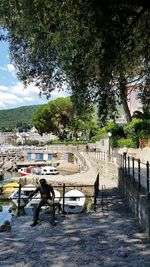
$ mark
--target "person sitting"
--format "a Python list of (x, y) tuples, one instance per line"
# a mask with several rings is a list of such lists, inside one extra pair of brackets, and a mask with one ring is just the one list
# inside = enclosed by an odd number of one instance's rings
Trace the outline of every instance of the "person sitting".
[(55, 217), (55, 209), (54, 202), (55, 194), (53, 188), (49, 183), (48, 185), (45, 179), (40, 179), (40, 184), (29, 197), (30, 200), (36, 193), (40, 192), (41, 198), (41, 199), (34, 211), (33, 219), (33, 223), (30, 225), (33, 226), (37, 225), (39, 216), (39, 213), (42, 206), (47, 205), (51, 206), (52, 208), (52, 219), (51, 224), (54, 225), (55, 225), (54, 219)]

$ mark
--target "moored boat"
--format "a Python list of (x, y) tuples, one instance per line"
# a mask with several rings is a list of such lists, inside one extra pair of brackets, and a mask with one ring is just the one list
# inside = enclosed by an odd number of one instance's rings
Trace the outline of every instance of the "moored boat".
[[(24, 207), (28, 202), (28, 199), (30, 195), (36, 188), (36, 186), (32, 184), (26, 184), (28, 185), (23, 185), (25, 186), (21, 187), (20, 198), (20, 207)], [(9, 198), (12, 200), (13, 204), (15, 204), (16, 208), (18, 206), (19, 190), (18, 188), (16, 191), (11, 194)]]
[(2, 186), (3, 190), (4, 195), (5, 194), (9, 194), (15, 192), (13, 191), (17, 191), (15, 190), (19, 187), (19, 183), (15, 182), (10, 182), (12, 183), (3, 184), (3, 188)]
[(18, 168), (18, 172), (22, 175), (20, 176), (33, 175), (54, 175), (59, 174), (59, 173), (56, 167), (50, 166), (34, 167), (36, 166), (30, 166), (28, 167), (23, 167), (19, 169)]
[[(83, 192), (80, 191), (76, 189), (72, 189), (74, 190), (71, 190), (66, 193), (65, 192), (64, 199), (64, 211), (67, 213), (79, 213), (83, 211), (86, 199), (86, 198)], [(63, 199), (61, 199), (60, 204), (63, 205)]]
[[(34, 195), (24, 208), (25, 211), (28, 215), (33, 213), (33, 211), (34, 207), (38, 204), (41, 198), (40, 195), (40, 193), (36, 193), (38, 194)], [(55, 194), (54, 203), (57, 203), (55, 204), (59, 203), (59, 202), (61, 198), (61, 196), (60, 192), (54, 189)], [(45, 209), (47, 206), (43, 206), (41, 209)]]

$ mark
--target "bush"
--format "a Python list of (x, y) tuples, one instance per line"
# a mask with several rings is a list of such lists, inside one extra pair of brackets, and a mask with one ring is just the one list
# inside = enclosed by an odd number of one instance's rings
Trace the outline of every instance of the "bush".
[(136, 118), (134, 119), (130, 122), (124, 126), (124, 131), (127, 136), (127, 137), (136, 138), (148, 138), (150, 135), (150, 120), (147, 120), (137, 119)]
[(138, 140), (135, 139), (134, 141), (132, 138), (125, 138), (127, 139), (123, 138), (119, 138), (121, 139), (113, 139), (112, 142), (112, 147), (122, 147), (126, 146), (124, 147), (138, 148)]
[(83, 144), (87, 144), (87, 141), (85, 140), (78, 140), (80, 141), (74, 140), (68, 140), (64, 141), (58, 140), (53, 140), (46, 142), (46, 145), (53, 145), (51, 144), (55, 145), (62, 144), (67, 145), (71, 144), (74, 145)]

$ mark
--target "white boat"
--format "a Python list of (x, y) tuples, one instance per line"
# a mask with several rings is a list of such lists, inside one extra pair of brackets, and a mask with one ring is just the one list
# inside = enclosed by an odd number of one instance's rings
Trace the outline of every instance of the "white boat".
[(23, 167), (19, 169), (18, 168), (18, 172), (22, 175), (20, 176), (33, 175), (54, 175), (59, 174), (59, 173), (56, 167), (52, 166), (45, 166), (37, 167), (33, 166), (29, 166), (27, 167)]
[(55, 175), (59, 174), (59, 173), (56, 167), (52, 166), (45, 166), (41, 168), (41, 174), (44, 175)]
[[(20, 207), (24, 207), (28, 202), (29, 195), (36, 189), (36, 186), (32, 184), (26, 184), (28, 185), (24, 185), (21, 189), (20, 196)], [(9, 198), (12, 200), (13, 204), (18, 207), (18, 200), (19, 194), (19, 190), (17, 189), (18, 190), (14, 190), (16, 191), (12, 193)]]
[[(86, 198), (83, 192), (80, 191), (76, 189), (72, 189), (74, 190), (71, 190), (66, 193), (65, 192), (64, 201), (64, 211), (67, 213), (79, 213), (83, 211), (86, 199)], [(61, 199), (60, 203), (63, 207), (63, 199)]]
[[(25, 212), (29, 215), (31, 215), (33, 212), (34, 207), (37, 206), (37, 205), (39, 202), (41, 198), (40, 195), (39, 191), (37, 194), (33, 196), (33, 197), (27, 204), (24, 208)], [(55, 190), (54, 189), (55, 196), (54, 203), (59, 203), (60, 199), (61, 199), (61, 195), (59, 191)], [(44, 209), (48, 207), (49, 206), (46, 206), (42, 207), (42, 209)]]
[[(29, 200), (29, 195), (37, 188), (36, 186), (32, 184), (27, 184), (29, 185), (26, 185), (21, 188), (20, 201), (20, 207), (24, 207), (26, 212), (29, 213), (31, 213), (31, 209), (33, 211), (34, 206), (37, 205), (41, 198), (39, 192), (35, 195)], [(17, 190), (11, 194), (9, 198), (10, 198), (17, 208), (18, 206), (18, 204), (19, 190)], [(59, 203), (61, 196), (60, 192), (54, 189), (55, 195), (54, 203)]]

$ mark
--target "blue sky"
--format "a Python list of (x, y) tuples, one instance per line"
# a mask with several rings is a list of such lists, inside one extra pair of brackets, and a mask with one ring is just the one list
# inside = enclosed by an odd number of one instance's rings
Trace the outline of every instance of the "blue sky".
[(9, 54), (8, 43), (4, 41), (0, 41), (0, 109), (9, 109), (18, 107), (22, 106), (33, 105), (44, 104), (51, 100), (61, 97), (66, 95), (66, 93), (62, 91), (63, 92), (58, 92), (58, 90), (54, 90), (51, 95), (51, 97), (48, 101), (45, 96), (40, 97), (39, 94), (39, 89), (32, 84), (25, 88), (22, 84), (18, 79), (15, 72), (15, 68), (14, 67), (10, 61)]

